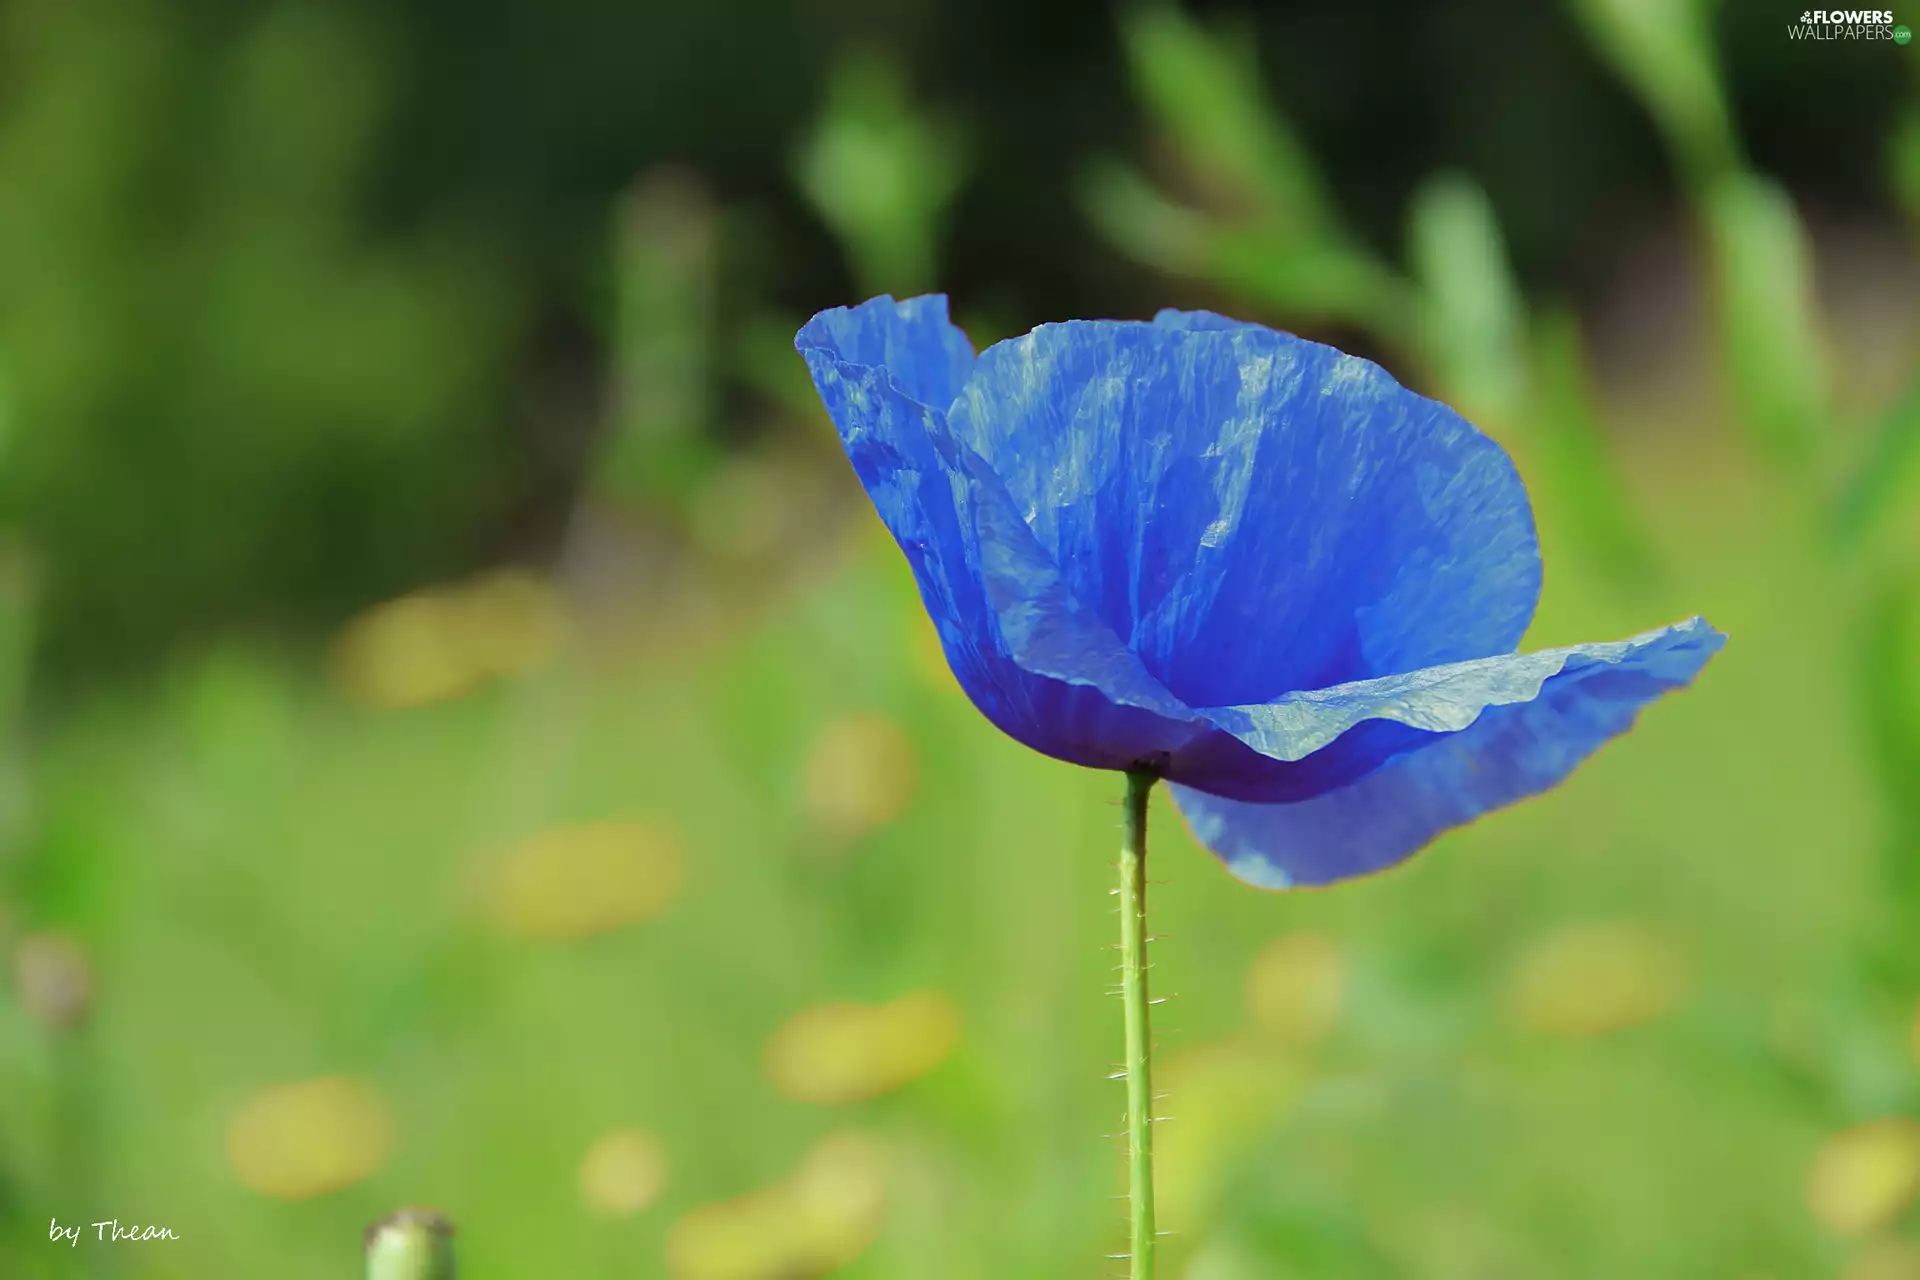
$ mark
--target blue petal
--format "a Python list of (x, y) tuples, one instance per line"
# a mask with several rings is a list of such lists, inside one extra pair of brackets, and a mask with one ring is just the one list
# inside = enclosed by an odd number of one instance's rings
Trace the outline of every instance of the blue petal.
[(1207, 310), (1188, 311), (1166, 308), (1157, 312), (1151, 322), (1156, 327), (1177, 330), (1228, 330), (1244, 328), (1260, 329), (1265, 327), (1248, 322), (1239, 321)]
[[(957, 374), (958, 360), (942, 363), (941, 353), (953, 349), (942, 300), (915, 299), (898, 305), (887, 299), (816, 316), (796, 338), (856, 473), (907, 558), (956, 678), (983, 713), (1011, 737), (1047, 754), (1092, 767), (1125, 768), (1138, 761), (1168, 756), (1210, 727), (1155, 682), (1106, 626), (1071, 595), (983, 460), (951, 437), (944, 412), (924, 401)], [(858, 361), (854, 355), (904, 361), (904, 373)], [(1071, 680), (1034, 673), (1034, 666), (1072, 669)]]
[(934, 293), (897, 302), (885, 294), (852, 308), (836, 308), (817, 314), (796, 337), (796, 349), (804, 354), (811, 349), (827, 350), (848, 364), (885, 369), (899, 390), (920, 404), (945, 412), (975, 365), (974, 348), (964, 332), (949, 322), (947, 297)]
[[(1643, 705), (1689, 683), (1724, 642), (1725, 637), (1698, 618), (1621, 642), (1585, 645), (1492, 661), (1514, 664), (1496, 674), (1483, 665), (1472, 681), (1458, 671), (1443, 673), (1423, 688), (1407, 677), (1373, 711), (1421, 738), (1421, 744), (1344, 787), (1292, 804), (1253, 804), (1174, 784), (1172, 790), (1195, 835), (1241, 879), (1266, 889), (1322, 885), (1384, 869), (1405, 859), (1446, 830), (1559, 783), (1605, 742), (1629, 729)], [(1318, 704), (1339, 707), (1334, 719), (1305, 726), (1290, 722), (1292, 713), (1265, 727), (1269, 747), (1289, 752), (1318, 739), (1357, 710), (1350, 692)], [(1535, 684), (1542, 658), (1556, 669)], [(1470, 695), (1467, 686), (1476, 681), (1482, 692)]]
[[(1154, 323), (1080, 322), (1046, 326), (984, 352), (950, 411), (951, 430), (996, 473), (1046, 559), (1060, 568), (1067, 591), (1100, 619), (1171, 694), (1191, 706), (1257, 705), (1287, 694), (1513, 650), (1531, 617), (1541, 581), (1537, 545), (1524, 488), (1503, 450), (1445, 407), (1405, 390), (1375, 365), (1301, 339), (1199, 312)], [(1074, 681), (1085, 674), (1066, 664), (1038, 667), (1041, 674)]]

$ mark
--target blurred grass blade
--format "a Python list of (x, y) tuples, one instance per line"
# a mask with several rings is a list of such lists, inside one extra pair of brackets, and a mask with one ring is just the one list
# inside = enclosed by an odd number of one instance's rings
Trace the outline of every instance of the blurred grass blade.
[(1134, 87), (1156, 132), (1177, 156), (1193, 205), (1166, 196), (1135, 169), (1113, 162), (1095, 163), (1081, 177), (1081, 201), (1090, 219), (1113, 245), (1132, 258), (1167, 274), (1205, 281), (1223, 293), (1280, 313), (1282, 320), (1348, 324), (1369, 330), (1383, 342), (1409, 352), (1416, 346), (1411, 295), (1394, 271), (1342, 233), (1318, 170), (1279, 112), (1266, 101), (1250, 43), (1208, 31), (1171, 6), (1148, 5), (1124, 19), (1123, 36)]
[(1134, 260), (1171, 276), (1206, 276), (1214, 229), (1205, 215), (1166, 198), (1134, 168), (1119, 161), (1106, 160), (1090, 163), (1080, 180), (1081, 203), (1091, 221), (1112, 244)]
[(1407, 335), (1405, 285), (1368, 253), (1337, 244), (1289, 245), (1264, 226), (1221, 225), (1205, 214), (1167, 199), (1130, 165), (1106, 161), (1091, 165), (1081, 180), (1081, 202), (1093, 224), (1123, 253), (1161, 273), (1208, 282), (1225, 293), (1274, 309), (1295, 320), (1334, 320), (1370, 328), (1392, 343)]
[(1451, 399), (1472, 419), (1503, 429), (1512, 427), (1526, 387), (1524, 344), (1525, 305), (1511, 271), (1504, 241), (1490, 200), (1474, 180), (1458, 173), (1434, 175), (1416, 192), (1409, 217), (1409, 253), (1413, 272), (1423, 291), (1421, 306), (1421, 344)]
[(1254, 229), (1222, 228), (1209, 241), (1207, 274), (1220, 288), (1278, 310), (1290, 321), (1347, 323), (1366, 329), (1382, 342), (1410, 354), (1416, 350), (1413, 299), (1404, 282), (1370, 253), (1338, 243), (1285, 246)]
[[(1890, 919), (1890, 937), (1909, 971), (1920, 969), (1911, 941), (1920, 911), (1920, 787), (1914, 784), (1920, 777), (1920, 573), (1910, 568), (1885, 574), (1877, 584), (1857, 627), (1858, 654), (1855, 669), (1861, 711), (1867, 726), (1873, 762), (1890, 810), (1884, 872), (1885, 897), (1876, 904)], [(1920, 972), (1910, 972), (1908, 977), (1920, 979)]]
[(1901, 397), (1886, 411), (1876, 431), (1865, 460), (1841, 494), (1836, 509), (1835, 529), (1843, 547), (1856, 548), (1884, 519), (1906, 517), (1908, 526), (1904, 531), (1915, 547), (1920, 547), (1920, 374), (1916, 374)]
[(239, 43), (227, 71), (220, 134), (210, 157), (224, 212), (284, 210), (292, 225), (315, 229), (348, 213), (387, 113), (390, 70), (375, 31), (352, 9), (304, 4), (263, 6), (260, 19)]
[[(1911, 784), (1920, 776), (1920, 574), (1910, 569), (1883, 576), (1864, 615), (1863, 646), (1859, 665), (1875, 753), (1890, 784), (1887, 792), (1899, 801), (1903, 834), (1920, 848), (1920, 789)], [(1909, 867), (1909, 873), (1920, 885), (1920, 861)]]
[(1325, 235), (1330, 223), (1330, 204), (1315, 166), (1282, 117), (1266, 103), (1251, 45), (1208, 32), (1173, 6), (1152, 5), (1126, 18), (1122, 33), (1135, 88), (1153, 120), (1208, 192), (1260, 215), (1283, 239)]
[(1713, 259), (1714, 286), (1724, 362), (1737, 412), (1763, 451), (1781, 463), (1805, 460), (1824, 427), (1828, 403), (1824, 354), (1813, 291), (1811, 253), (1804, 230), (1788, 196), (1769, 180), (1747, 173), (1729, 173), (1711, 186), (1702, 205)]
[(1920, 226), (1920, 102), (1908, 106), (1889, 140), (1889, 167), (1892, 187), (1909, 220)]
[(618, 208), (614, 230), (615, 310), (612, 335), (615, 393), (612, 421), (593, 475), (596, 487), (611, 497), (676, 501), (692, 491), (713, 460), (707, 429), (711, 416), (717, 238), (715, 209), (697, 177), (677, 169), (660, 169), (641, 179)]
[(1689, 180), (1699, 185), (1737, 166), (1739, 152), (1711, 46), (1705, 0), (1572, 0), (1572, 6), (1601, 52), (1647, 107)]
[(26, 549), (11, 539), (0, 540), (0, 734), (18, 725), (27, 699), (37, 635), (35, 622), (36, 586), (33, 561)]
[(1579, 326), (1571, 313), (1556, 309), (1541, 316), (1534, 331), (1532, 412), (1525, 438), (1550, 497), (1548, 502), (1573, 533), (1579, 550), (1617, 584), (1649, 585), (1660, 572), (1635, 518), (1630, 500), (1608, 449), (1594, 408)]
[(891, 59), (875, 54), (856, 54), (843, 59), (833, 71), (825, 108), (798, 156), (797, 177), (804, 194), (848, 251), (862, 294), (892, 293), (903, 298), (936, 285), (940, 241), (948, 208), (961, 186), (966, 166), (960, 134), (949, 122), (914, 108), (901, 69)]
[(452, 1242), (453, 1228), (443, 1215), (431, 1209), (408, 1208), (397, 1211), (369, 1227), (365, 1235), (366, 1280), (455, 1280), (456, 1273)]
[(1297, 242), (1266, 226), (1226, 223), (1169, 199), (1129, 165), (1103, 161), (1087, 168), (1081, 183), (1082, 203), (1091, 221), (1115, 247), (1137, 261), (1170, 276), (1205, 281), (1225, 294), (1282, 313), (1291, 321), (1350, 323), (1370, 330), (1390, 344), (1403, 347), (1411, 336), (1411, 306), (1404, 283), (1370, 254), (1335, 241)]

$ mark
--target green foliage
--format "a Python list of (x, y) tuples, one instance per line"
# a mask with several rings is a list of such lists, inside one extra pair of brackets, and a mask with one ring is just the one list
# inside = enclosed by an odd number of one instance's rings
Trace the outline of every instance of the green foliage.
[[(405, 104), (457, 51), (408, 51), (381, 10), (295, 2), (201, 17), (155, 0), (95, 8), (19, 0), (0, 16), (0, 1276), (345, 1276), (362, 1226), (398, 1203), (446, 1205), (469, 1280), (665, 1273), (668, 1235), (687, 1212), (784, 1179), (822, 1134), (863, 1130), (890, 1160), (885, 1225), (847, 1277), (1100, 1277), (1120, 1242), (1117, 1056), (1110, 887), (1119, 781), (1039, 760), (998, 736), (912, 649), (918, 602), (893, 550), (826, 517), (861, 505), (839, 460), (823, 472), (804, 446), (831, 443), (790, 342), (806, 288), (758, 212), (720, 201), (739, 173), (623, 167), (589, 145), (482, 177), (565, 185), (596, 165), (627, 195), (578, 234), (569, 284), (608, 303), (588, 393), (607, 390), (587, 500), (666, 510), (699, 547), (760, 531), (757, 571), (676, 563), (699, 591), (632, 591), (650, 648), (584, 617), (558, 664), (405, 711), (349, 705), (317, 659), (246, 634), (248, 620), (293, 618), (315, 642), (352, 605), (453, 573), (529, 484), (505, 439), (540, 271), (458, 218), (395, 197), (429, 153)], [(1333, 894), (1269, 896), (1232, 882), (1162, 810), (1153, 821), (1156, 1009), (1168, 1274), (1188, 1278), (1833, 1276), (1865, 1255), (1805, 1211), (1809, 1161), (1836, 1126), (1915, 1109), (1913, 922), (1920, 919), (1920, 580), (1920, 383), (1851, 439), (1831, 402), (1848, 353), (1822, 351), (1807, 235), (1780, 183), (1743, 168), (1701, 2), (1575, 0), (1598, 49), (1659, 124), (1698, 220), (1731, 402), (1774, 471), (1762, 482), (1719, 433), (1614, 448), (1573, 312), (1521, 295), (1494, 202), (1466, 172), (1434, 173), (1408, 196), (1404, 267), (1368, 247), (1258, 71), (1252, 41), (1162, 6), (1129, 10), (1119, 43), (1150, 141), (1146, 161), (1061, 159), (1095, 231), (1129, 258), (1250, 316), (1360, 329), (1406, 378), (1458, 404), (1513, 446), (1554, 543), (1537, 640), (1625, 632), (1650, 623), (1648, 595), (1698, 604), (1735, 635), (1710, 677), (1555, 794), (1447, 838), (1407, 868)], [(790, 173), (869, 292), (937, 288), (949, 223), (982, 135), (914, 100), (900, 60), (839, 60)], [(660, 823), (684, 849), (685, 884), (658, 919), (571, 941), (512, 937), (487, 905), (502, 850), (566, 823), (633, 818)], [(960, 1048), (926, 1077), (872, 1100), (825, 1106), (784, 1097), (763, 1066), (769, 1036), (800, 1009), (941, 990), (962, 1012)], [(228, 1147), (235, 1115), (264, 1088), (339, 1073), (366, 1081), (391, 1110), (391, 1149), (364, 1180), (287, 1202), (250, 1188)], [(1617, 1030), (1573, 1037), (1516, 998), (1536, 949), (1572, 926), (1626, 920), (1672, 944), (1672, 1002)], [(851, 838), (818, 822), (816, 745), (849, 711), (882, 717), (920, 781), (898, 817)], [(1343, 982), (1325, 1038), (1290, 1038), (1247, 1007), (1247, 973), (1274, 938), (1323, 936)], [(661, 1200), (628, 1218), (599, 1214), (580, 1188), (589, 1146), (626, 1125), (655, 1134), (668, 1158)], [(50, 1247), (45, 1226), (122, 1213), (168, 1223), (177, 1245)], [(512, 101), (499, 120), (458, 119), (488, 154), (539, 148), (508, 129), (544, 103)], [(37, 658), (66, 676), (136, 654), (147, 679), (36, 687)], [(1912, 111), (1890, 139), (1892, 191), (1920, 210)], [(1557, 993), (1581, 1012), (1609, 993), (1605, 972)], [(31, 941), (69, 968), (30, 980)], [(1882, 1246), (1920, 1228), (1910, 1213), (1880, 1228)]]
[[(1110, 900), (1117, 778), (1046, 762), (1007, 742), (912, 656), (915, 591), (892, 549), (870, 545), (751, 623), (630, 665), (579, 658), (451, 703), (389, 713), (345, 707), (304, 669), (238, 651), (206, 656), (151, 693), (100, 693), (36, 752), (35, 817), (4, 890), (28, 927), (74, 931), (93, 955), (98, 998), (80, 1033), (44, 1027), (0, 994), (0, 1183), (15, 1188), (21, 1225), (0, 1230), (0, 1270), (30, 1280), (70, 1264), (78, 1274), (342, 1275), (362, 1225), (398, 1202), (434, 1202), (458, 1222), (465, 1277), (652, 1273), (681, 1214), (781, 1177), (820, 1134), (852, 1126), (878, 1134), (898, 1163), (883, 1233), (848, 1276), (1100, 1277), (1123, 1236), (1112, 1131), (1120, 1087), (1101, 1083), (1120, 1047)], [(1819, 964), (1850, 931), (1867, 885), (1868, 825), (1847, 754), (1845, 679), (1780, 641), (1832, 596), (1814, 558), (1728, 559), (1692, 534), (1717, 527), (1737, 545), (1766, 537), (1766, 510), (1731, 502), (1686, 513), (1665, 549), (1678, 579), (1745, 623), (1749, 658), (1659, 713), (1564, 791), (1447, 839), (1405, 870), (1336, 893), (1277, 897), (1246, 890), (1192, 844), (1164, 806), (1154, 815), (1155, 984), (1169, 1145), (1213, 1104), (1185, 1058), (1222, 1047), (1292, 1087), (1252, 1140), (1200, 1155), (1218, 1192), (1169, 1226), (1167, 1265), (1260, 1276), (1290, 1265), (1330, 1277), (1577, 1273), (1658, 1274), (1669, 1252), (1714, 1275), (1729, 1257), (1804, 1275), (1821, 1235), (1797, 1207), (1803, 1165), (1822, 1120), (1776, 1093), (1753, 1059), (1701, 1048), (1729, 1007), (1739, 1032), (1761, 1046), (1775, 1001), (1823, 1001)], [(484, 878), (503, 845), (561, 823), (611, 817), (664, 822), (685, 846), (685, 889), (659, 919), (569, 943), (505, 937), (487, 914)], [(886, 999), (921, 986), (947, 991), (963, 1011), (961, 1050), (924, 1080), (870, 1102), (821, 1107), (781, 1098), (760, 1068), (765, 1040), (791, 1013), (825, 1001)], [(1594, 1040), (1565, 1041), (1514, 1021), (1507, 993), (1533, 942), (1562, 923), (1626, 913), (1667, 927), (1695, 960), (1674, 1014)], [(311, 1200), (278, 1204), (243, 1186), (226, 1156), (226, 1125), (256, 1089), (342, 1071), (369, 1079), (393, 1109), (393, 1155), (369, 1180)], [(846, 843), (809, 824), (805, 762), (816, 735), (849, 707), (877, 711), (901, 726), (919, 760), (920, 787), (898, 821)], [(1332, 937), (1348, 979), (1333, 1033), (1318, 1046), (1262, 1042), (1242, 1002), (1246, 967), (1273, 938), (1308, 930)], [(596, 1218), (578, 1199), (579, 1162), (595, 1137), (629, 1124), (658, 1134), (670, 1161), (662, 1202), (629, 1219)], [(186, 1235), (169, 1253), (48, 1250), (39, 1205), (57, 1203), (63, 1219), (136, 1204)], [(1578, 561), (1555, 564), (1556, 627), (1628, 623)], [(1782, 708), (1767, 690), (1797, 679), (1813, 693)], [(1804, 744), (1805, 758), (1779, 760), (1779, 737)], [(1655, 1207), (1684, 1205), (1684, 1230)]]
[[(1920, 658), (1920, 571), (1911, 564), (1882, 575), (1863, 611), (1858, 695), (1884, 789), (1892, 804), (1893, 827), (1888, 844), (1887, 880), (1909, 912), (1920, 916), (1920, 791), (1912, 785), (1920, 776)], [(1910, 947), (1903, 947), (1912, 978), (1920, 981), (1920, 964), (1911, 955)]]
[(637, 183), (617, 212), (612, 236), (615, 301), (611, 344), (615, 403), (592, 475), (596, 488), (616, 498), (685, 501), (713, 468), (719, 448), (713, 430), (715, 420), (719, 217), (704, 189), (692, 175), (664, 169)]
[(1198, 278), (1225, 292), (1310, 319), (1360, 324), (1400, 340), (1410, 337), (1412, 305), (1403, 281), (1352, 240), (1338, 221), (1317, 170), (1285, 121), (1265, 103), (1250, 45), (1205, 30), (1171, 6), (1145, 5), (1125, 20), (1126, 51), (1135, 89), (1164, 148), (1179, 159), (1180, 177), (1202, 207), (1190, 208), (1159, 194), (1145, 178), (1115, 161), (1095, 163), (1081, 175), (1082, 200), (1090, 217), (1114, 244), (1138, 259), (1174, 274)]
[(0, 129), (0, 346), (8, 368), (9, 448), (0, 483), (0, 518), (20, 530), (47, 562), (47, 633), (57, 659), (126, 653), (136, 635), (167, 635), (244, 614), (312, 616), (432, 571), (455, 554), (457, 532), (494, 503), (505, 460), (491, 429), (511, 328), (507, 289), (492, 261), (445, 227), (375, 234), (362, 216), (365, 166), (388, 92), (377, 37), (346, 11), (292, 3), (263, 10), (227, 44), (193, 48), (162, 6), (136, 1), (105, 26), (65, 5), (28, 0), (0, 15), (0, 56), (11, 104)]
[(965, 148), (956, 127), (940, 117), (914, 109), (902, 71), (894, 62), (877, 54), (847, 56), (834, 71), (823, 110), (799, 158), (796, 173), (802, 191), (842, 243), (852, 263), (861, 295), (889, 292), (905, 297), (933, 288), (948, 209), (961, 186), (966, 170)]
[(1871, 434), (1869, 445), (1836, 503), (1835, 522), (1839, 542), (1845, 551), (1873, 550), (1875, 542), (1884, 542), (1894, 555), (1911, 554), (1920, 546), (1920, 374), (1916, 375), (1900, 398), (1886, 408)]
[(1593, 393), (1577, 320), (1563, 309), (1546, 312), (1534, 327), (1530, 383), (1533, 389), (1523, 440), (1554, 501), (1553, 515), (1574, 531), (1574, 551), (1587, 557), (1616, 585), (1629, 584), (1641, 589), (1660, 583), (1661, 570), (1640, 523), (1593, 406)]
[(1909, 218), (1920, 224), (1920, 105), (1909, 106), (1889, 139), (1889, 168), (1893, 189)]
[(1597, 47), (1643, 101), (1689, 179), (1697, 185), (1708, 182), (1739, 164), (1739, 153), (1711, 41), (1709, 22), (1712, 0), (1571, 0), (1571, 7), (1585, 25)]
[(1722, 359), (1738, 418), (1775, 463), (1804, 467), (1825, 447), (1834, 425), (1814, 289), (1809, 239), (1787, 194), (1771, 181), (1744, 168), (1708, 33), (1706, 0), (1576, 0), (1575, 6), (1597, 42), (1661, 127), (1677, 168), (1687, 182), (1709, 258)]
[[(1916, 410), (1913, 390), (1884, 413), (1862, 462), (1839, 458), (1841, 439), (1816, 301), (1810, 240), (1787, 194), (1773, 181), (1743, 167), (1724, 109), (1724, 95), (1705, 36), (1703, 4), (1687, 0), (1588, 0), (1579, 5), (1602, 45), (1660, 123), (1688, 186), (1711, 265), (1721, 352), (1735, 411), (1759, 450), (1808, 505), (1825, 504), (1837, 568), (1864, 579), (1850, 616), (1849, 635), (1867, 740), (1894, 824), (1881, 871), (1888, 895), (1859, 941), (1858, 952), (1875, 959), (1881, 982), (1900, 993), (1916, 978), (1912, 962), (1878, 963), (1889, 954), (1905, 955), (1920, 915), (1920, 851), (1910, 814), (1915, 762), (1910, 749), (1920, 714), (1905, 695), (1907, 675), (1899, 655), (1909, 647), (1907, 604), (1913, 593), (1911, 527), (1887, 518), (1910, 492)], [(1897, 193), (1908, 196), (1912, 128), (1904, 123), (1892, 134), (1892, 176)], [(1850, 476), (1835, 492), (1825, 486), (1835, 473)], [(1882, 540), (1868, 536), (1896, 525)]]
[(1130, 67), (1141, 103), (1197, 181), (1230, 208), (1254, 211), (1278, 241), (1305, 242), (1325, 237), (1335, 229), (1332, 206), (1316, 169), (1286, 121), (1266, 105), (1251, 44), (1210, 34), (1171, 5), (1143, 6), (1126, 19), (1123, 30)]
[(1773, 184), (1752, 174), (1732, 173), (1714, 181), (1705, 193), (1702, 209), (1713, 257), (1713, 275), (1723, 353), (1740, 420), (1753, 432), (1758, 446), (1779, 462), (1803, 463), (1825, 446), (1833, 427), (1821, 336), (1812, 285), (1811, 249), (1789, 198)]
[(1081, 178), (1082, 197), (1089, 219), (1112, 244), (1134, 260), (1170, 275), (1203, 276), (1208, 273), (1208, 255), (1215, 231), (1204, 214), (1171, 201), (1133, 167), (1109, 159), (1089, 164)]
[(20, 724), (27, 699), (37, 638), (37, 574), (28, 552), (18, 544), (0, 544), (0, 737)]
[(1440, 174), (1428, 180), (1414, 195), (1409, 215), (1409, 259), (1423, 290), (1423, 346), (1431, 355), (1436, 371), (1466, 415), (1505, 427), (1515, 423), (1526, 388), (1524, 343), (1525, 305), (1511, 272), (1495, 211), (1482, 188), (1462, 174)]

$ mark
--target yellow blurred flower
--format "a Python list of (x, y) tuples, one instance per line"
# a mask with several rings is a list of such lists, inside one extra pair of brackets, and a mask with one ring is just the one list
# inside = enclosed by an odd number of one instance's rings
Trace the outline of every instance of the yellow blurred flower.
[(484, 575), (465, 584), (428, 589), (373, 607), (348, 624), (336, 641), (333, 656), (334, 675), (348, 694), (366, 705), (383, 709), (414, 707), (463, 695), (493, 679), (523, 672), (550, 660), (564, 639), (567, 624), (559, 596), (547, 582), (523, 571), (509, 570)]
[(92, 969), (86, 953), (77, 941), (61, 933), (46, 932), (23, 936), (14, 949), (13, 964), (16, 987), (21, 1004), (38, 1023), (57, 1029), (71, 1028), (84, 1018), (90, 1004), (93, 986)]
[(1168, 1057), (1155, 1071), (1153, 1083), (1165, 1099), (1156, 1105), (1156, 1114), (1170, 1119), (1155, 1126), (1157, 1203), (1162, 1227), (1180, 1232), (1201, 1227), (1238, 1161), (1261, 1141), (1293, 1095), (1299, 1080), (1299, 1068), (1253, 1040), (1228, 1040), (1193, 1048)]
[(327, 1077), (266, 1088), (249, 1099), (234, 1116), (227, 1129), (227, 1155), (243, 1183), (261, 1194), (284, 1200), (306, 1199), (348, 1186), (374, 1173), (384, 1162), (391, 1142), (387, 1109), (372, 1085), (351, 1077)]
[(550, 581), (522, 570), (503, 570), (477, 577), (459, 595), (466, 631), (464, 643), (469, 662), (482, 677), (508, 677), (537, 668), (552, 660), (564, 643), (569, 627), (562, 599)]
[(1850, 1262), (1843, 1273), (1842, 1280), (1920, 1280), (1920, 1243), (1895, 1239), (1885, 1239), (1868, 1243)]
[(674, 1225), (667, 1248), (671, 1274), (678, 1280), (803, 1280), (823, 1276), (852, 1262), (877, 1236), (885, 1209), (886, 1155), (873, 1141), (855, 1132), (831, 1135), (812, 1148), (791, 1178), (736, 1199), (696, 1208)]
[(492, 913), (505, 932), (521, 938), (548, 940), (580, 938), (634, 924), (659, 914), (676, 896), (684, 879), (679, 844), (662, 827), (640, 822), (600, 822), (563, 827), (538, 834), (510, 850), (496, 868), (490, 894)]
[(796, 1101), (833, 1104), (865, 1099), (890, 1091), (927, 1073), (946, 1058), (959, 1040), (960, 1013), (946, 996), (934, 991), (916, 991), (882, 1006), (844, 1003), (822, 1005), (797, 1014), (780, 1027), (768, 1041), (764, 1060), (768, 1075), (782, 1094)]
[(917, 754), (909, 737), (891, 721), (874, 714), (851, 714), (833, 722), (814, 740), (807, 753), (802, 782), (804, 807), (815, 825), (830, 836), (848, 840), (869, 834), (900, 817), (911, 800), (917, 785)]
[(884, 1207), (888, 1160), (877, 1142), (855, 1131), (843, 1131), (822, 1139), (809, 1150), (789, 1185), (795, 1203), (815, 1226), (818, 1238), (830, 1238), (841, 1263), (851, 1260), (876, 1234)]
[(470, 690), (476, 677), (463, 655), (459, 638), (460, 614), (453, 594), (443, 591), (424, 591), (374, 607), (350, 623), (335, 643), (334, 660), (335, 673), (348, 694), (369, 705), (386, 709), (414, 706), (454, 697)]
[(1920, 1191), (1920, 1121), (1904, 1118), (1886, 1118), (1854, 1126), (1831, 1136), (1817, 1153), (1809, 1173), (1805, 1194), (1812, 1213), (1823, 1225), (1840, 1234), (1866, 1234), (1901, 1217)]
[(1246, 979), (1246, 1003), (1255, 1026), (1291, 1044), (1306, 1046), (1323, 1039), (1337, 1020), (1344, 999), (1345, 981), (1339, 948), (1333, 939), (1320, 933), (1302, 932), (1283, 936), (1267, 946), (1253, 962)]
[(619, 1129), (603, 1135), (587, 1151), (580, 1166), (579, 1183), (581, 1197), (589, 1208), (608, 1217), (626, 1217), (640, 1212), (655, 1200), (665, 1184), (666, 1161), (658, 1142), (648, 1134), (634, 1129)]
[(1684, 987), (1682, 967), (1670, 944), (1650, 929), (1634, 922), (1605, 922), (1569, 926), (1544, 939), (1522, 958), (1509, 991), (1513, 1014), (1524, 1027), (1541, 1034), (1576, 1037), (1592, 1036), (1657, 1018), (1672, 1009)]

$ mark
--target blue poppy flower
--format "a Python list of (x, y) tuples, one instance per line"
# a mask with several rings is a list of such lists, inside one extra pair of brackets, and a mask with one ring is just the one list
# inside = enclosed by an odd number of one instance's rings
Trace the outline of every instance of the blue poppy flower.
[(1699, 618), (1618, 642), (1516, 653), (1540, 594), (1541, 564), (1527, 493), (1505, 451), (1444, 405), (1407, 391), (1376, 365), (1311, 341), (1206, 313), (1163, 312), (1152, 322), (1052, 323), (976, 354), (937, 294), (896, 303), (890, 296), (816, 315), (795, 339), (862, 484), (907, 557), (957, 680), (991, 722), (1030, 748), (1086, 767), (1150, 770), (1166, 780), (1195, 833), (1240, 878), (1269, 889), (1329, 883), (1398, 863), (1447, 829), (1556, 784), (1661, 694), (1689, 683), (1725, 639)]

